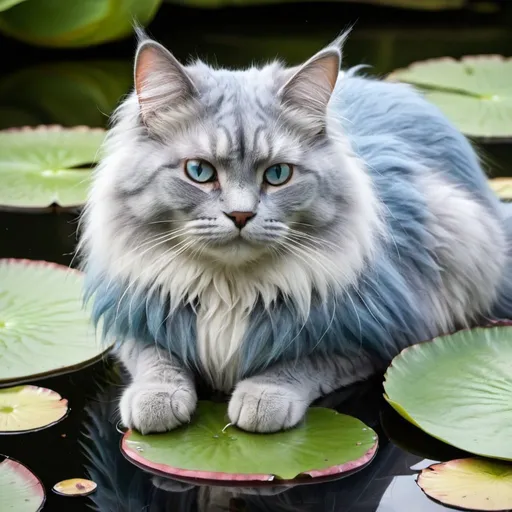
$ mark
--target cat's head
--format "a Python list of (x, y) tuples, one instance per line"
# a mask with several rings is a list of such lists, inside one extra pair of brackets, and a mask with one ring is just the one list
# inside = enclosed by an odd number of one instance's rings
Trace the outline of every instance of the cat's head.
[(318, 251), (353, 250), (366, 235), (360, 230), (368, 203), (366, 175), (341, 135), (341, 114), (336, 115), (336, 97), (343, 36), (300, 65), (290, 68), (277, 62), (244, 70), (215, 69), (201, 62), (185, 66), (160, 44), (147, 38), (141, 40), (135, 57), (134, 91), (118, 109), (106, 148), (107, 154), (98, 171), (89, 204), (89, 237), (97, 241), (104, 235), (104, 251), (114, 250), (113, 244), (125, 243), (124, 254), (132, 251), (133, 258), (146, 258), (153, 253), (164, 264), (178, 253), (202, 260), (236, 266), (266, 258), (277, 258), (313, 248)]

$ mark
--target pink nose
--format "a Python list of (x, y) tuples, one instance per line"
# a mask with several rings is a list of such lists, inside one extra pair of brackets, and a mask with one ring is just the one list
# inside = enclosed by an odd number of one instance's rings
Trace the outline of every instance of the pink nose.
[(246, 225), (249, 220), (255, 216), (255, 213), (251, 212), (232, 211), (234, 212), (225, 213), (226, 216), (231, 219), (237, 228), (242, 229)]

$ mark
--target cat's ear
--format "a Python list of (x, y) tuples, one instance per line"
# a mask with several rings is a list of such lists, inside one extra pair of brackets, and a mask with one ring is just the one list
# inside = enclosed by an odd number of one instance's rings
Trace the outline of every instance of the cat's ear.
[(187, 110), (193, 103), (197, 95), (197, 90), (192, 80), (185, 69), (173, 55), (160, 44), (150, 39), (144, 39), (139, 44), (135, 59), (134, 81), (142, 118), (145, 124), (149, 126), (157, 120), (159, 114), (165, 111), (172, 111), (178, 114)]
[(316, 126), (324, 124), (327, 107), (338, 78), (342, 58), (341, 47), (346, 36), (345, 33), (328, 46), (320, 51), (303, 64), (297, 67), (288, 70), (289, 77), (278, 93), (284, 106), (300, 112), (309, 121)]

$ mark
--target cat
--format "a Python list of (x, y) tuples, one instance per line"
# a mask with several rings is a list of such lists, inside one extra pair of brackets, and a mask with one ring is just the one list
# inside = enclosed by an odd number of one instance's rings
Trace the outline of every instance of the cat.
[(191, 420), (197, 404), (195, 380), (199, 376), (214, 388), (231, 394), (228, 409), (229, 421), (248, 432), (273, 432), (297, 425), (314, 399), (379, 372), (405, 347), (460, 328), (510, 316), (512, 309), (512, 207), (501, 203), (492, 191), (470, 142), (413, 87), (364, 76), (359, 67), (340, 71), (344, 33), (301, 65), (289, 68), (279, 61), (243, 70), (216, 69), (200, 61), (184, 66), (162, 45), (141, 33), (135, 58), (134, 89), (115, 112), (82, 219), (84, 230), (80, 245), (86, 279), (86, 299), (92, 301), (93, 318), (105, 335), (116, 337), (116, 353), (133, 378), (119, 403), (123, 424), (144, 434), (172, 429)]

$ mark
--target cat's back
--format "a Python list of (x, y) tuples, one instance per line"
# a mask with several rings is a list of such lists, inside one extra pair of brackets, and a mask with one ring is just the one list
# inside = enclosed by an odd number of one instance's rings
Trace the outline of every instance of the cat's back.
[(399, 164), (407, 167), (407, 160), (413, 166), (422, 168), (427, 172), (441, 173), (445, 179), (457, 186), (461, 186), (493, 205), (497, 201), (488, 186), (486, 177), (482, 170), (476, 153), (470, 143), (437, 107), (427, 101), (422, 94), (409, 85), (356, 76), (350, 69), (337, 83), (333, 104), (334, 108), (355, 151), (367, 162), (369, 170), (379, 174), (386, 173), (390, 158), (395, 158)]

